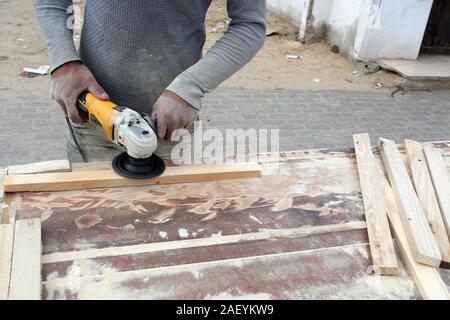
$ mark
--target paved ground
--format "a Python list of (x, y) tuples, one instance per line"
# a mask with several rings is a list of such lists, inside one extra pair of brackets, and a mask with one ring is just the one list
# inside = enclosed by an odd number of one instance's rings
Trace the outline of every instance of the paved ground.
[[(374, 142), (380, 135), (400, 142), (405, 138), (427, 141), (450, 139), (450, 91), (409, 93), (404, 95), (397, 93), (393, 98), (385, 92), (316, 91), (296, 90), (265, 90), (219, 89), (205, 100), (201, 118), (206, 121), (207, 127), (226, 128), (280, 128), (280, 150), (287, 150), (345, 146), (352, 146), (352, 133), (369, 132)], [(65, 158), (65, 144), (64, 140), (65, 122), (61, 112), (50, 104), (48, 97), (40, 95), (18, 95), (14, 97), (0, 92), (0, 166), (61, 158)]]

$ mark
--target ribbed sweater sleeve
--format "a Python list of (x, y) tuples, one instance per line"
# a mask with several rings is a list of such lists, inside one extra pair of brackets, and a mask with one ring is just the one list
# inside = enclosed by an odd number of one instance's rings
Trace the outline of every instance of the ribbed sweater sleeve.
[(73, 33), (70, 27), (71, 15), (69, 8), (72, 4), (72, 0), (33, 0), (32, 3), (40, 26), (42, 30), (47, 44), (51, 65), (51, 71), (52, 71), (67, 62), (72, 61), (81, 60), (73, 42)]
[(201, 109), (201, 99), (207, 93), (213, 90), (222, 82), (231, 76), (253, 58), (263, 45), (265, 40), (266, 20), (266, 0), (228, 0), (227, 5), (228, 14), (231, 20), (227, 31), (199, 61), (178, 76), (174, 80), (166, 89), (172, 91), (197, 109)]

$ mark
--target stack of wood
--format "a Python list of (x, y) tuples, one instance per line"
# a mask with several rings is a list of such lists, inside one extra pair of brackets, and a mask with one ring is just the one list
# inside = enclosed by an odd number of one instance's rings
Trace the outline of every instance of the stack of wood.
[(389, 226), (388, 219), (405, 263), (421, 294), (426, 299), (449, 299), (449, 293), (436, 268), (450, 268), (450, 184), (448, 171), (442, 155), (432, 144), (424, 144), (410, 140), (405, 141), (405, 157), (400, 151), (394, 141), (382, 138), (377, 148), (372, 149), (368, 134), (355, 134), (354, 138), (355, 150), (363, 198), (374, 272), (384, 275), (394, 275), (398, 269), (398, 263)]

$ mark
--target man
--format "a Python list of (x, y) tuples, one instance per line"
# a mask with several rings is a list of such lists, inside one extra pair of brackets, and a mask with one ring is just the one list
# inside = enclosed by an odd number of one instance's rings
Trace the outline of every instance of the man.
[[(51, 96), (63, 109), (70, 120), (69, 125), (68, 153), (70, 161), (79, 161), (81, 155), (85, 161), (98, 160), (111, 160), (119, 151), (94, 125), (83, 123), (75, 107), (77, 96), (87, 90), (104, 100), (109, 99), (120, 105), (125, 105), (139, 112), (156, 116), (158, 126), (157, 133), (160, 139), (170, 140), (174, 130), (181, 128), (191, 128), (198, 115), (203, 97), (247, 63), (263, 45), (265, 37), (266, 0), (227, 0), (227, 10), (231, 20), (227, 31), (202, 58), (202, 51), (205, 40), (205, 16), (212, 0), (87, 0), (79, 53), (75, 48), (71, 29), (66, 25), (71, 16), (68, 9), (72, 4), (72, 0), (33, 0), (33, 6), (47, 43), (51, 64)], [(159, 155), (168, 156), (167, 143), (159, 143)]]

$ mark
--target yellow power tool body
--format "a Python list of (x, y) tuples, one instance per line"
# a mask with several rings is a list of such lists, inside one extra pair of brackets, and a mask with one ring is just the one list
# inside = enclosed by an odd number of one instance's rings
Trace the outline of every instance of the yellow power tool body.
[(102, 128), (107, 138), (116, 144), (125, 147), (127, 151), (126, 154), (121, 154), (113, 160), (113, 168), (120, 174), (126, 177), (139, 179), (153, 177), (161, 174), (165, 168), (164, 163), (160, 158), (153, 154), (157, 147), (156, 124), (148, 115), (139, 113), (127, 107), (117, 105), (111, 101), (100, 100), (88, 91), (79, 96), (76, 105), (81, 118)]

